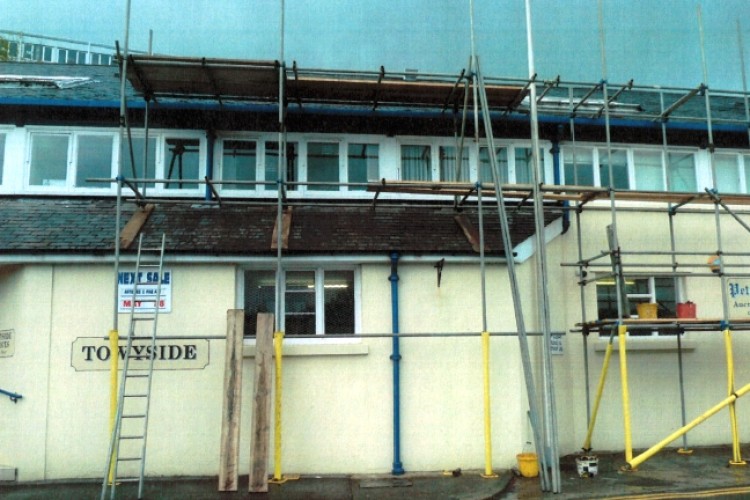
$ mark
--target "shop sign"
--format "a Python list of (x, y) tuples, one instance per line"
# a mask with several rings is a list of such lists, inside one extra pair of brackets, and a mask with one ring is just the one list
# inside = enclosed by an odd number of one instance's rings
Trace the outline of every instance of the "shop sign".
[(750, 279), (738, 279), (734, 278), (727, 281), (728, 292), (729, 310), (730, 318), (737, 319), (746, 319), (750, 318)]
[(0, 330), (0, 357), (11, 357), (14, 355), (15, 347), (15, 335), (14, 330), (11, 329), (7, 330)]
[[(134, 313), (154, 313), (157, 300), (157, 291), (159, 283), (159, 273), (155, 271), (139, 271), (137, 278), (134, 270), (118, 272), (118, 313), (129, 313), (133, 307), (135, 285), (138, 284), (137, 294), (134, 309)], [(170, 270), (163, 270), (161, 274), (161, 284), (160, 297), (158, 297), (159, 313), (171, 313), (171, 289), (172, 279)]]
[[(199, 370), (205, 368), (209, 363), (209, 343), (207, 339), (162, 339), (158, 339), (152, 350), (151, 340), (146, 339), (133, 341), (129, 364), (130, 369), (139, 370), (148, 370), (150, 360), (153, 356), (155, 370)], [(76, 371), (109, 370), (111, 365), (111, 352), (109, 341), (102, 337), (77, 337), (72, 344), (71, 365)], [(123, 338), (119, 340), (118, 352), (119, 360), (118, 366), (121, 371), (125, 360), (127, 340)]]

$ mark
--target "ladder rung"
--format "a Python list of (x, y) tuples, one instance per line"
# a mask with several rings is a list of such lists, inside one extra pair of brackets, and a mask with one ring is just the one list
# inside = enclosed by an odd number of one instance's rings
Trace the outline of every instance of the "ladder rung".
[(140, 457), (118, 457), (117, 460), (120, 461), (140, 461), (143, 459)]
[(126, 374), (126, 377), (129, 378), (146, 378), (149, 376), (146, 374)]
[(120, 439), (125, 440), (142, 439), (145, 437), (142, 435), (122, 435), (121, 434)]
[(134, 477), (130, 477), (122, 478), (118, 477), (117, 479), (116, 477), (116, 482), (121, 483), (126, 483), (139, 482), (141, 478)]
[(122, 415), (122, 418), (145, 418), (145, 414), (130, 414), (128, 415)]
[(124, 397), (135, 398), (141, 398), (146, 397), (149, 395), (145, 394), (125, 394)]

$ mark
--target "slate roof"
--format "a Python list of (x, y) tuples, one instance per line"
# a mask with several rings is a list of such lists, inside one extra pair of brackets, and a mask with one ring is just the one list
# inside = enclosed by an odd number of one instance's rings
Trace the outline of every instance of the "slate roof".
[[(381, 203), (373, 207), (369, 205), (334, 205), (306, 204), (293, 207), (287, 255), (348, 255), (385, 253), (393, 251), (410, 254), (476, 255), (455, 219), (456, 213), (451, 205), (435, 206), (409, 206)], [(116, 200), (111, 198), (0, 197), (0, 254), (107, 254), (113, 251)], [(276, 219), (276, 205), (244, 205), (202, 206), (179, 204), (158, 204), (142, 230), (148, 244), (157, 245), (162, 232), (166, 233), (167, 250), (169, 254), (271, 256), (277, 253), (271, 246), (272, 234)], [(534, 234), (534, 222), (531, 210), (511, 210), (509, 219), (514, 246)], [(496, 210), (489, 206), (485, 210), (486, 243), (492, 255), (499, 255), (503, 249)], [(131, 202), (123, 205), (122, 227), (137, 208)], [(478, 227), (476, 207), (466, 207), (464, 211), (474, 226)], [(546, 212), (546, 224), (560, 215)]]

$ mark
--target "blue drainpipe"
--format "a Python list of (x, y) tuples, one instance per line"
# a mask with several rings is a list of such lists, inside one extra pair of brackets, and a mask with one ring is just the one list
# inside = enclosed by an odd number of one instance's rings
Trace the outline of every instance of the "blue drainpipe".
[(393, 251), (390, 256), (391, 262), (391, 274), (389, 278), (391, 285), (392, 311), (392, 328), (394, 336), (392, 338), (392, 353), (390, 357), (393, 363), (393, 443), (394, 453), (392, 472), (393, 475), (403, 475), (405, 472), (400, 457), (400, 377), (399, 366), (401, 358), (399, 350), (399, 339), (397, 335), (399, 330), (398, 282), (399, 278), (397, 273), (399, 254)]
[[(207, 134), (207, 143), (206, 166), (206, 176), (210, 180), (214, 180), (214, 164), (214, 147), (216, 136), (212, 130), (208, 130), (206, 136)], [(212, 198), (212, 192), (210, 186), (206, 184), (205, 189), (205, 200), (209, 202)]]
[[(552, 153), (553, 165), (554, 184), (558, 185), (562, 184), (560, 164), (560, 150), (559, 139), (557, 138), (552, 141), (552, 146), (550, 152)], [(565, 208), (562, 214), (563, 218), (562, 222), (563, 226), (562, 230), (562, 234), (564, 234), (568, 231), (570, 224), (570, 213), (568, 208), (570, 205), (569, 201), (563, 201), (563, 205)], [(561, 133), (561, 127), (558, 127), (558, 138)]]

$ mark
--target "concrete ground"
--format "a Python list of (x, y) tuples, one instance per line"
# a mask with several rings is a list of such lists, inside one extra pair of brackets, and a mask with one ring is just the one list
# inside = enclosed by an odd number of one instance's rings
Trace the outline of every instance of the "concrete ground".
[[(424, 474), (408, 473), (402, 476), (319, 476), (307, 475), (280, 485), (271, 484), (267, 494), (249, 494), (247, 476), (240, 477), (240, 491), (229, 493), (216, 492), (217, 478), (147, 478), (144, 498), (150, 499), (191, 499), (326, 500), (380, 500), (404, 498), (415, 499), (475, 500), (484, 499), (547, 499), (566, 500), (599, 498), (624, 499), (750, 498), (750, 466), (728, 466), (732, 450), (728, 447), (695, 448), (692, 455), (677, 454), (675, 450), (665, 450), (641, 465), (637, 471), (623, 472), (624, 453), (598, 453), (598, 474), (592, 477), (581, 478), (576, 470), (575, 455), (561, 458), (561, 479), (562, 489), (561, 493), (541, 492), (539, 479), (518, 477), (513, 471), (500, 471), (497, 479), (480, 478), (479, 471), (463, 471), (452, 474)], [(99, 497), (101, 483), (92, 481), (72, 482), (0, 483), (0, 496), (3, 500), (56, 499), (94, 499)], [(137, 498), (135, 485), (124, 485), (117, 488), (117, 499)]]

